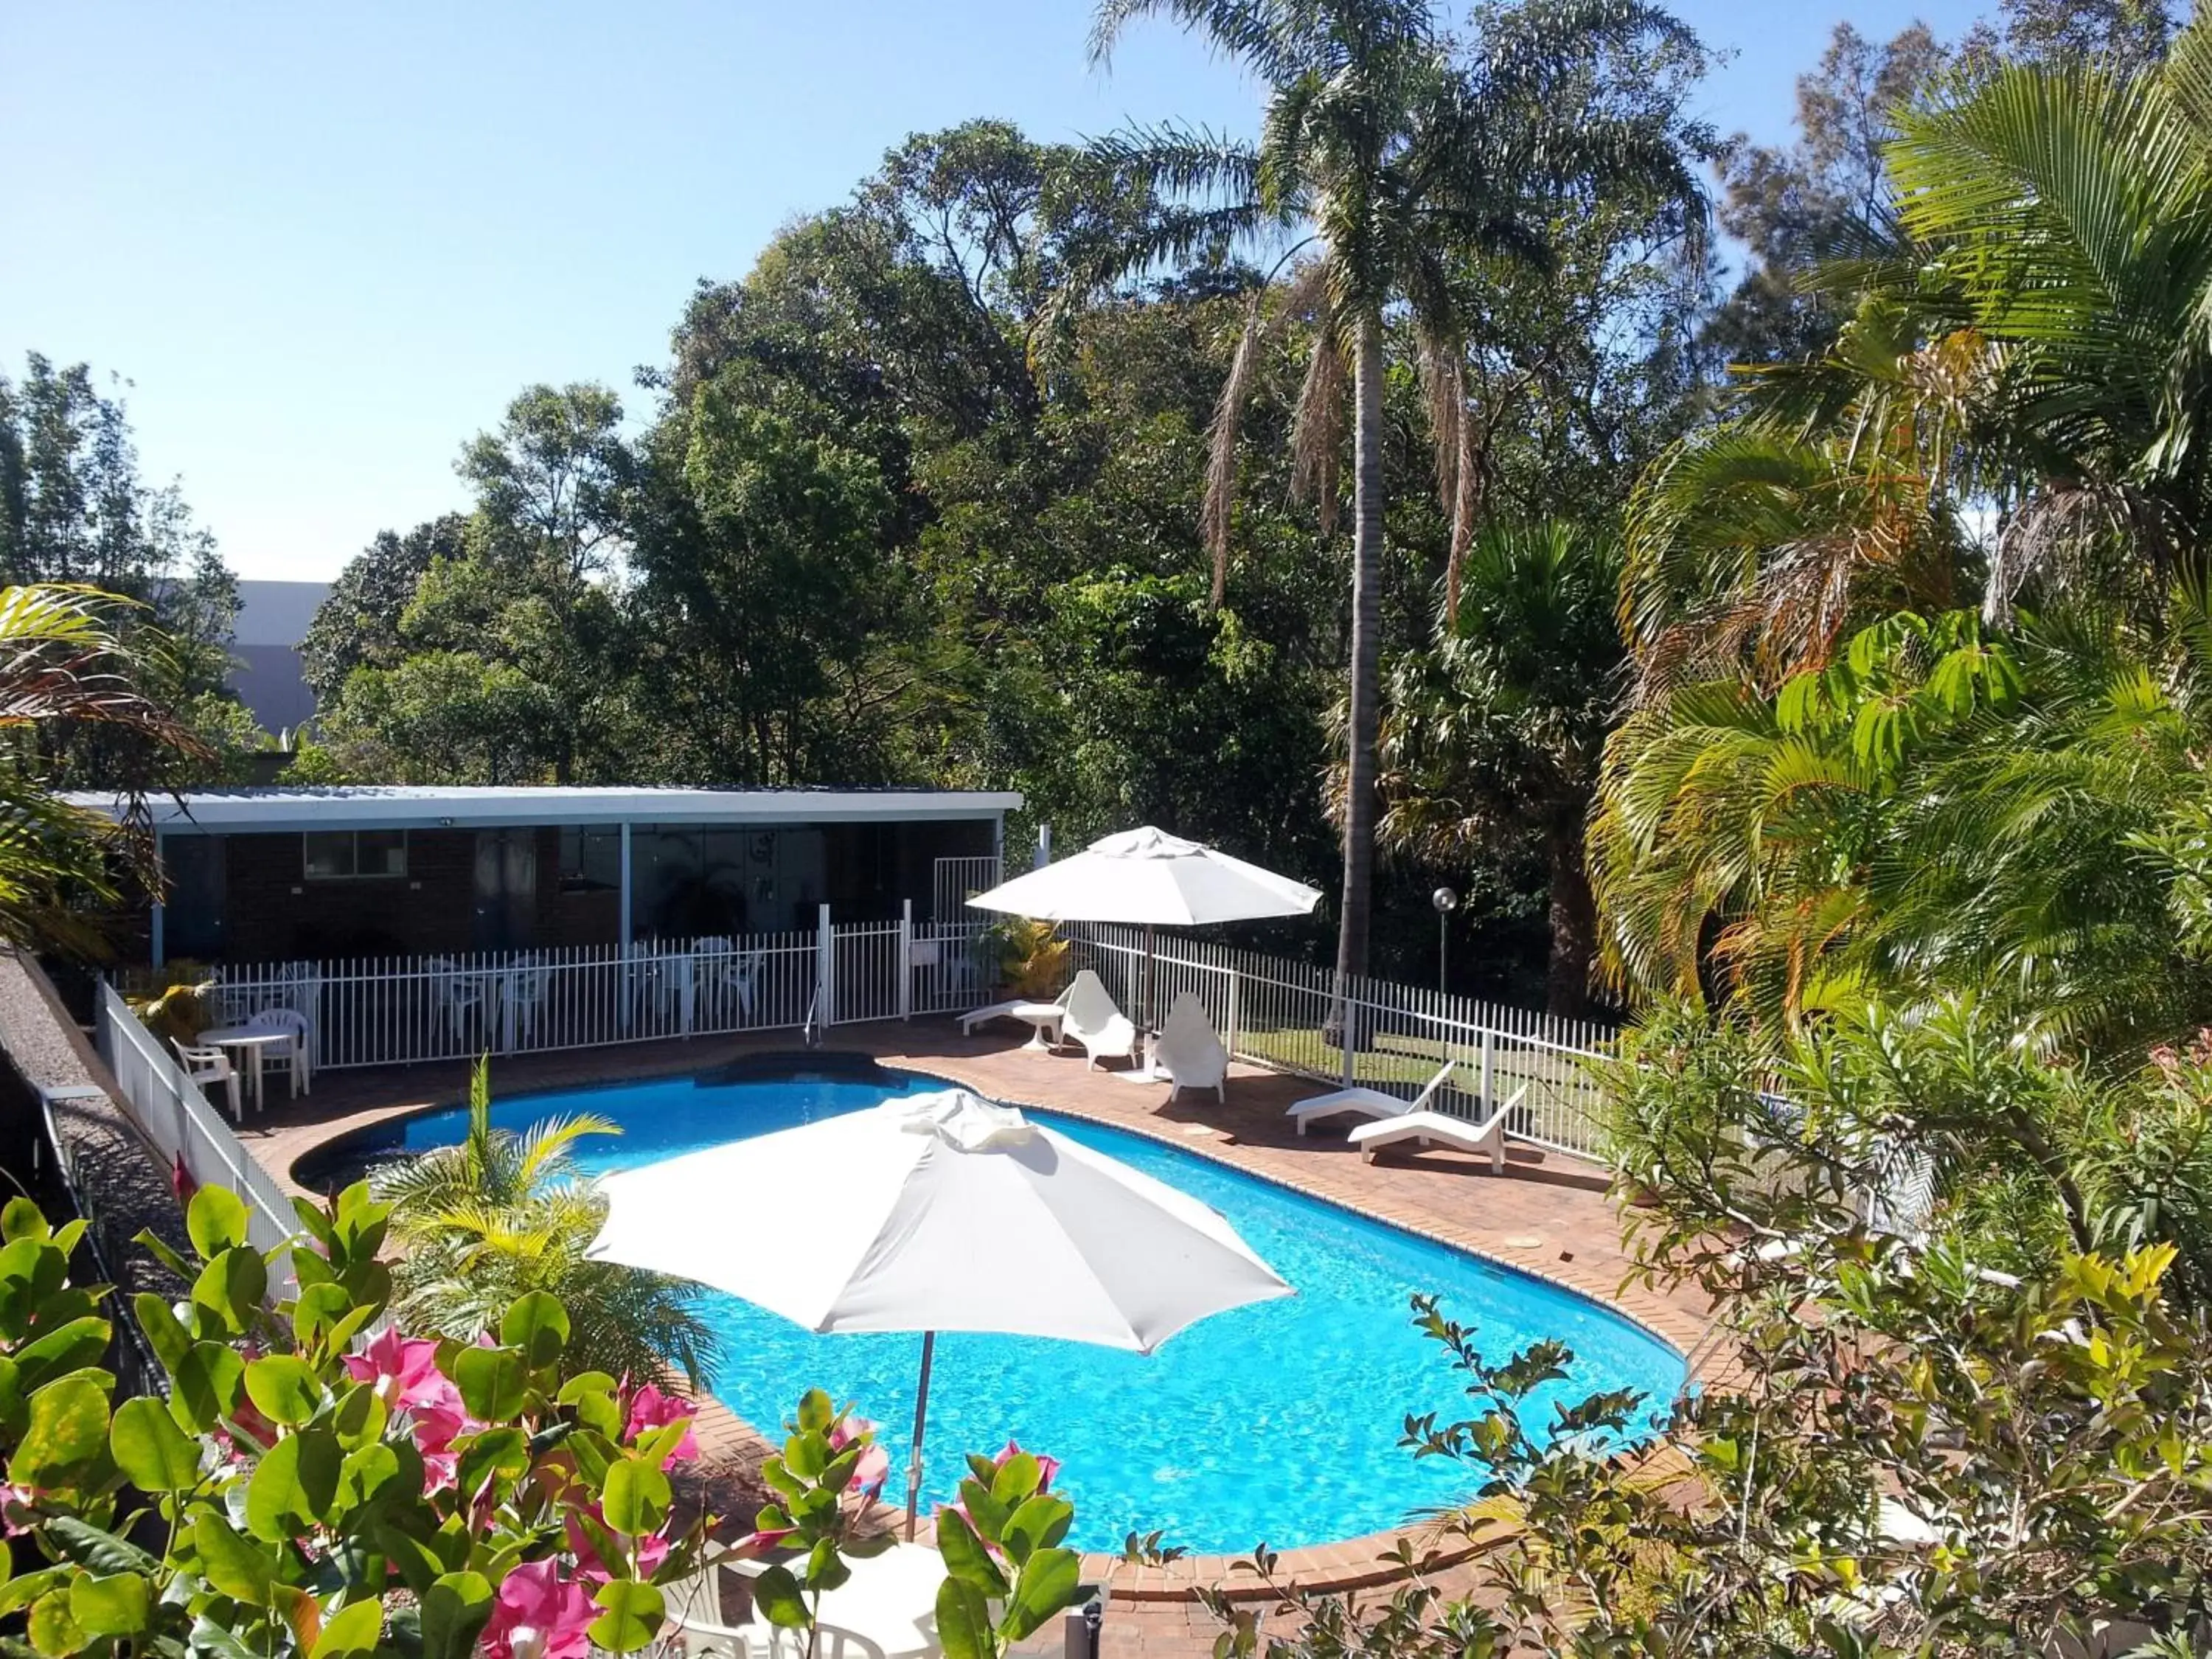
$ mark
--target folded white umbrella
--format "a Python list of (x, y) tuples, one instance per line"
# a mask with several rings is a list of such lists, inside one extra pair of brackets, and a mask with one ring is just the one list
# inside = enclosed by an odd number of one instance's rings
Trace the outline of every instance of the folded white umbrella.
[(1152, 928), (1292, 917), (1310, 914), (1322, 896), (1319, 890), (1148, 825), (1105, 836), (1078, 854), (1012, 879), (968, 901), (972, 907), (1052, 921), (1074, 921), (1141, 924), (1146, 927), (1146, 1003), (1152, 1002)]
[[(957, 1089), (920, 1096), (607, 1176), (599, 1183), (610, 1207), (591, 1255), (699, 1281), (771, 1310), (816, 1332), (921, 1330), (924, 1334), (907, 1509), (910, 1533), (918, 1498), (929, 1370), (939, 1329), (1054, 1337), (1148, 1352), (1184, 1327), (1212, 1313), (1293, 1292), (1214, 1210), (1171, 1187), (1000, 1106)], [(731, 1229), (719, 1220), (741, 1196), (746, 1225)], [(768, 1241), (804, 1240), (791, 1249)]]

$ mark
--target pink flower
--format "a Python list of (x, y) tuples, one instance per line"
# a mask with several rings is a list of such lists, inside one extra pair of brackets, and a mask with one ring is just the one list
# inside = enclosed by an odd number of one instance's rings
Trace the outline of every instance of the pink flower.
[[(1036, 1491), (1042, 1492), (1047, 1491), (1061, 1467), (1060, 1460), (1042, 1453), (1031, 1453), (1040, 1468), (1040, 1477)], [(1011, 1439), (994, 1460), (994, 1467), (1002, 1467), (1012, 1458), (1022, 1454), (1023, 1450), (1016, 1441)]]
[(429, 1449), (418, 1446), (424, 1466), (422, 1492), (425, 1497), (457, 1486), (459, 1454), (448, 1448)]
[(779, 1528), (757, 1529), (733, 1541), (730, 1547), (731, 1553), (744, 1559), (752, 1559), (764, 1554), (792, 1534), (795, 1528), (786, 1527)]
[(560, 1581), (556, 1561), (549, 1559), (513, 1567), (501, 1583), (482, 1641), (488, 1659), (585, 1659), (591, 1647), (586, 1632), (598, 1610), (581, 1584)]
[[(586, 1511), (602, 1532), (616, 1539), (635, 1560), (635, 1577), (649, 1581), (666, 1560), (671, 1549), (670, 1540), (658, 1533), (631, 1540), (628, 1535), (615, 1532), (606, 1522), (601, 1506), (594, 1503)], [(565, 1528), (570, 1552), (577, 1559), (579, 1577), (598, 1583), (606, 1582), (615, 1575), (599, 1556), (590, 1533), (582, 1526), (577, 1515), (573, 1513), (566, 1518)]]
[(24, 1484), (0, 1484), (0, 1525), (7, 1536), (20, 1536), (36, 1522), (35, 1503), (40, 1494), (37, 1489)]
[(687, 1425), (680, 1439), (664, 1460), (664, 1468), (698, 1457), (699, 1449), (695, 1434), (688, 1425), (696, 1410), (692, 1403), (677, 1395), (666, 1394), (647, 1382), (639, 1388), (632, 1400), (624, 1436), (626, 1441), (634, 1441), (641, 1434), (682, 1420)]
[[(848, 1486), (872, 1498), (880, 1492), (891, 1470), (888, 1452), (880, 1443), (872, 1442), (864, 1449)], [(841, 1419), (832, 1426), (827, 1437), (833, 1449), (842, 1451), (856, 1440), (875, 1434), (880, 1425), (872, 1420), (854, 1417)]]
[(436, 1344), (431, 1340), (400, 1338), (396, 1330), (388, 1329), (373, 1340), (362, 1353), (348, 1356), (343, 1362), (349, 1375), (358, 1381), (374, 1382), (377, 1395), (392, 1409), (409, 1409), (434, 1399), (453, 1387), (435, 1367)]

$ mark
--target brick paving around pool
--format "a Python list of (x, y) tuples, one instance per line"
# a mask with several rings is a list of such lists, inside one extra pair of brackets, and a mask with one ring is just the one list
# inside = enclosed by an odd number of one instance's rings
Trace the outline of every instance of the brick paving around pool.
[[(1513, 1146), (1504, 1176), (1492, 1176), (1487, 1161), (1444, 1149), (1394, 1149), (1365, 1164), (1344, 1140), (1340, 1124), (1297, 1137), (1285, 1109), (1328, 1086), (1239, 1065), (1232, 1069), (1224, 1103), (1205, 1090), (1169, 1104), (1166, 1085), (1133, 1082), (1073, 1057), (1023, 1048), (1025, 1031), (1010, 1026), (963, 1037), (949, 1021), (919, 1020), (834, 1029), (827, 1048), (866, 1053), (884, 1064), (938, 1075), (997, 1100), (1076, 1115), (1152, 1137), (1553, 1282), (1615, 1309), (1686, 1355), (1707, 1330), (1707, 1307), (1690, 1291), (1658, 1292), (1634, 1284), (1620, 1217), (1601, 1171), (1571, 1158)], [(465, 1099), (466, 1065), (446, 1062), (318, 1074), (311, 1095), (285, 1101), (275, 1079), (265, 1113), (250, 1115), (242, 1139), (270, 1173), (297, 1191), (290, 1169), (303, 1154), (355, 1128)], [(1109, 1587), (1104, 1659), (1161, 1659), (1208, 1651), (1218, 1629), (1191, 1595), (1201, 1585), (1257, 1598), (1260, 1588), (1227, 1557), (1188, 1557), (1164, 1567), (1143, 1567), (1096, 1555), (1086, 1559), (1086, 1575)], [(742, 1055), (793, 1049), (788, 1032), (753, 1038), (700, 1038), (494, 1060), (495, 1095), (705, 1071)], [(705, 1402), (698, 1425), (703, 1451), (694, 1498), (741, 1528), (763, 1498), (757, 1472), (769, 1444), (755, 1429), (715, 1402)], [(1403, 1575), (1386, 1556), (1403, 1534), (1389, 1533), (1283, 1553), (1281, 1573), (1314, 1589), (1385, 1585)], [(1462, 1542), (1436, 1562), (1447, 1591), (1471, 1585), (1476, 1552)], [(1417, 1531), (1417, 1545), (1439, 1541)]]

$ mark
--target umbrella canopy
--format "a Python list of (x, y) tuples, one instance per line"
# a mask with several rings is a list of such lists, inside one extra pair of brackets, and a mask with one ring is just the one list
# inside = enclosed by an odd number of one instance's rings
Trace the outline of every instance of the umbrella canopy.
[[(916, 1096), (608, 1176), (600, 1184), (610, 1207), (592, 1255), (700, 1281), (774, 1310), (816, 1332), (959, 1330), (1059, 1338), (1147, 1352), (1185, 1326), (1215, 1312), (1291, 1292), (1218, 1213), (1190, 1196), (1002, 1107), (958, 1090)], [(746, 1223), (739, 1229), (721, 1224), (740, 1194)]]
[(1105, 836), (1079, 854), (1016, 878), (968, 901), (969, 906), (1043, 920), (1184, 926), (1309, 915), (1322, 896), (1319, 890), (1149, 826)]
[[(1147, 1352), (1188, 1324), (1213, 1313), (1293, 1292), (1213, 1209), (1165, 1184), (966, 1091), (930, 1093), (607, 1176), (600, 1184), (609, 1211), (591, 1255), (700, 1281), (774, 1310), (816, 1332), (920, 1331), (924, 1334), (908, 1495), (908, 1534), (914, 1532), (934, 1332), (956, 1330), (1054, 1337)], [(740, 1194), (747, 1224), (740, 1230), (722, 1222)]]

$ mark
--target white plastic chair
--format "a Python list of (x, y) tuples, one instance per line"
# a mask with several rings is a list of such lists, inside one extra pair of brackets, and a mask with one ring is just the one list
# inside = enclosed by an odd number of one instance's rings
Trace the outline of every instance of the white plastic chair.
[(1459, 1062), (1449, 1059), (1411, 1102), (1368, 1085), (1357, 1085), (1296, 1102), (1285, 1113), (1295, 1121), (1298, 1135), (1306, 1136), (1310, 1123), (1322, 1118), (1348, 1114), (1371, 1119), (1388, 1120), (1423, 1109), (1449, 1078)]
[(1172, 1085), (1168, 1101), (1173, 1104), (1184, 1087), (1212, 1089), (1225, 1104), (1225, 1080), (1230, 1058), (1196, 994), (1185, 991), (1176, 998), (1160, 1032), (1154, 1057), (1155, 1070), (1164, 1073)]
[(1061, 1039), (1081, 1043), (1086, 1053), (1086, 1069), (1093, 1069), (1102, 1058), (1133, 1058), (1138, 1036), (1134, 1024), (1121, 1012), (1095, 972), (1087, 969), (1079, 972), (1062, 996)]
[(1488, 1119), (1480, 1123), (1430, 1110), (1413, 1111), (1358, 1126), (1349, 1133), (1348, 1140), (1361, 1152), (1363, 1161), (1371, 1164), (1382, 1148), (1410, 1141), (1420, 1147), (1439, 1145), (1489, 1158), (1492, 1173), (1503, 1175), (1506, 1167), (1507, 1120), (1525, 1097), (1528, 1085), (1522, 1085), (1494, 1110)]
[(471, 1020), (481, 1018), (487, 1001), (489, 988), (483, 975), (464, 970), (450, 958), (432, 958), (434, 994), (452, 1035), (457, 1039), (465, 1039)]
[(283, 1031), (286, 1041), (263, 1046), (261, 1061), (264, 1071), (272, 1065), (281, 1066), (287, 1072), (291, 1096), (311, 1091), (312, 1071), (312, 1026), (306, 1016), (294, 1009), (271, 1006), (254, 1013), (246, 1021), (247, 1030)]
[[(671, 1589), (666, 1614), (678, 1633), (685, 1659), (809, 1659), (808, 1632), (775, 1626), (757, 1614), (750, 1623), (734, 1626), (722, 1622), (722, 1576), (730, 1570), (718, 1565)], [(813, 1659), (886, 1659), (884, 1648), (868, 1638), (842, 1625), (818, 1623), (812, 1648)]]
[(550, 973), (541, 958), (533, 954), (519, 958), (504, 975), (503, 992), (513, 1023), (513, 1036), (517, 1042), (526, 1044), (534, 1041), (538, 1021), (548, 996)]
[(217, 1048), (197, 1048), (176, 1039), (172, 1039), (189, 1080), (202, 1086), (202, 1093), (205, 1094), (204, 1084), (219, 1081), (225, 1085), (234, 1121), (243, 1123), (242, 1098), (239, 1076), (228, 1054)]

